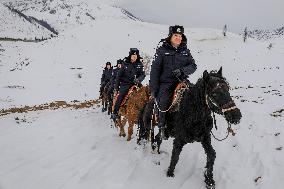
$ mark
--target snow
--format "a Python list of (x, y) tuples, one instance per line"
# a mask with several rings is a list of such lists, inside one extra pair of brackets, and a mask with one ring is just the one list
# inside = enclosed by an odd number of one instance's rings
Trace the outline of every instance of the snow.
[(5, 6), (1, 4), (0, 5), (0, 22), (1, 26), (0, 31), (0, 37), (3, 38), (16, 38), (25, 39), (23, 38), (30, 39), (34, 39), (35, 37), (40, 38), (45, 37), (45, 38), (51, 34), (52, 33), (41, 26), (39, 26), (35, 23), (31, 23), (26, 20), (15, 13), (13, 13)]
[[(124, 138), (119, 138), (117, 130), (110, 127), (111, 123), (109, 116), (101, 112), (100, 106), (84, 109), (64, 109), (40, 111), (18, 114), (12, 114), (0, 117), (0, 152), (0, 189), (23, 188), (100, 188), (205, 188), (203, 174), (206, 158), (200, 143), (189, 144), (184, 147), (175, 171), (175, 178), (167, 178), (165, 172), (169, 165), (172, 147), (172, 139), (163, 142), (161, 155), (151, 153), (149, 145), (144, 148), (136, 144), (136, 135), (130, 143)], [(54, 1), (47, 1), (49, 7), (57, 7), (56, 15), (47, 16), (47, 12), (40, 12), (42, 4), (29, 3), (26, 5), (36, 8), (24, 10), (25, 14), (40, 19), (44, 18), (60, 32), (58, 36), (42, 42), (34, 43), (0, 41), (0, 109), (40, 104), (61, 100), (68, 102), (75, 100), (82, 101), (98, 98), (98, 92), (102, 67), (108, 60), (115, 64), (117, 59), (126, 57), (130, 47), (138, 47), (143, 54), (153, 56), (158, 42), (167, 35), (168, 26), (143, 22), (129, 17), (119, 8), (111, 7), (99, 1), (61, 1), (73, 6), (68, 10), (75, 15), (69, 18), (62, 16), (67, 13), (56, 6)], [(278, 189), (282, 188), (284, 177), (283, 169), (284, 165), (283, 145), (284, 144), (283, 111), (278, 118), (270, 115), (274, 112), (283, 109), (283, 101), (284, 83), (282, 61), (284, 57), (284, 37), (274, 38), (269, 41), (258, 41), (250, 38), (244, 44), (240, 35), (228, 33), (227, 37), (222, 37), (222, 31), (209, 28), (185, 28), (188, 39), (188, 45), (199, 69), (190, 77), (193, 83), (200, 77), (205, 69), (215, 70), (222, 66), (224, 74), (231, 86), (231, 93), (243, 115), (241, 123), (233, 127), (236, 134), (223, 142), (212, 140), (217, 156), (214, 167), (214, 176), (217, 188), (222, 189), (230, 188), (263, 189), (271, 188)], [(40, 30), (11, 13), (2, 4), (0, 15), (5, 16), (5, 27), (1, 29), (1, 34), (8, 34), (12, 37), (32, 37), (45, 35), (46, 30)], [(216, 120), (220, 129), (212, 131), (220, 138), (226, 134), (226, 122), (219, 115)], [(11, 29), (14, 23), (25, 29), (21, 33)], [(95, 16), (95, 21), (84, 14), (86, 10)], [(80, 24), (75, 20), (77, 12), (80, 16)], [(20, 11), (23, 5), (13, 2)], [(268, 44), (273, 42), (273, 46), (269, 51)]]

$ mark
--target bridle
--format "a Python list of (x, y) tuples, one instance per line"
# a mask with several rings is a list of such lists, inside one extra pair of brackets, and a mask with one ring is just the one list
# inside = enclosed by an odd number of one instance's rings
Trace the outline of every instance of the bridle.
[[(232, 100), (221, 106), (213, 99), (211, 97), (208, 93), (208, 91), (206, 87), (205, 93), (205, 97), (206, 103), (209, 109), (214, 112), (212, 109), (212, 106), (211, 108), (210, 103), (214, 105), (218, 110), (220, 113), (221, 111), (223, 115), (226, 112), (233, 110), (237, 108), (235, 104)], [(214, 87), (211, 91), (211, 93), (212, 93), (226, 84), (216, 84), (218, 85)], [(225, 87), (227, 87), (226, 85)]]
[[(223, 114), (232, 110), (237, 109), (236, 105), (235, 104), (232, 100), (221, 106), (213, 99), (211, 97), (208, 93), (207, 86), (205, 89), (205, 98), (206, 104), (211, 111), (213, 112), (213, 119), (214, 125), (217, 131), (217, 126), (216, 121), (215, 114), (211, 106), (210, 107), (210, 103), (214, 105), (217, 110), (218, 111)], [(210, 131), (213, 137), (218, 141), (222, 141), (228, 138), (229, 134), (232, 129), (231, 130), (231, 125), (227, 120), (228, 125), (227, 130), (227, 135), (223, 139), (219, 139), (213, 134), (212, 130)], [(211, 91), (211, 93), (218, 89), (222, 86), (225, 85), (226, 88), (227, 86), (228, 85), (218, 83)]]

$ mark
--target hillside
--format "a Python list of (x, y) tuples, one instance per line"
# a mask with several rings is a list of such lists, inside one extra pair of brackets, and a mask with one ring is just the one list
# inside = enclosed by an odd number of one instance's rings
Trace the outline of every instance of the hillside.
[[(101, 111), (99, 106), (83, 109), (63, 109), (11, 114), (0, 117), (0, 127), (1, 131), (0, 144), (0, 185), (0, 189), (37, 188), (94, 188), (98, 189), (109, 188), (205, 188), (203, 181), (203, 173), (206, 160), (202, 147), (197, 143), (185, 145), (176, 169), (175, 178), (167, 178), (165, 172), (169, 164), (172, 146), (172, 139), (162, 144), (162, 154), (152, 154), (149, 145), (144, 149), (136, 144), (136, 135), (130, 143), (124, 138), (119, 138), (117, 130), (110, 128), (111, 123), (109, 117)], [(167, 35), (168, 26), (143, 22), (131, 16), (118, 7), (112, 7), (100, 2), (79, 1), (58, 1), (61, 6), (57, 6), (56, 1), (32, 1), (15, 1), (11, 4), (16, 9), (39, 20), (43, 19), (58, 32), (58, 36), (41, 42), (33, 43), (0, 41), (0, 109), (40, 104), (56, 101), (82, 101), (97, 99), (102, 68), (106, 61), (111, 61), (114, 65), (117, 59), (127, 56), (130, 47), (138, 47), (144, 55), (153, 56), (158, 42)], [(230, 92), (243, 115), (241, 123), (233, 128), (236, 134), (223, 142), (211, 141), (217, 153), (214, 174), (217, 189), (237, 189), (241, 188), (252, 189), (281, 189), (283, 184), (284, 150), (283, 106), (284, 80), (283, 75), (284, 41), (282, 37), (273, 39), (274, 48), (268, 49), (269, 42), (250, 39), (244, 44), (240, 35), (229, 33), (227, 37), (222, 37), (222, 31), (208, 28), (186, 28), (185, 32), (188, 38), (188, 46), (198, 66), (197, 70), (190, 78), (193, 83), (201, 76), (204, 70), (215, 70), (222, 66), (224, 75), (230, 84)], [(49, 35), (49, 30), (41, 29), (9, 12), (4, 6), (0, 6), (1, 10), (5, 10), (1, 24), (5, 21), (5, 29), (1, 28), (1, 34), (8, 34), (12, 37), (29, 37)], [(219, 115), (217, 119), (219, 130), (212, 131), (220, 138), (226, 134), (226, 121)], [(16, 24), (25, 29), (20, 33), (11, 29)], [(46, 5), (51, 8), (42, 9)], [(149, 83), (147, 78), (143, 83)], [(68, 8), (61, 8), (66, 4)], [(92, 15), (93, 19), (85, 13)]]

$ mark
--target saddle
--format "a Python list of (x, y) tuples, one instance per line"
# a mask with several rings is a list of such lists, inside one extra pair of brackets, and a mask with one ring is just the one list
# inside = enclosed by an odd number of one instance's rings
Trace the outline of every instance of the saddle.
[(173, 112), (175, 112), (179, 110), (180, 104), (182, 97), (182, 96), (186, 89), (188, 89), (190, 87), (190, 83), (185, 81), (180, 83), (179, 83), (175, 89), (174, 92), (173, 96), (172, 101), (171, 109), (168, 111)]
[[(138, 91), (139, 89), (140, 88), (136, 85), (133, 85), (129, 90), (127, 94), (124, 98), (120, 106), (120, 108), (126, 105), (127, 105), (128, 100), (131, 95), (134, 91)], [(113, 102), (112, 111), (114, 110), (114, 106), (116, 102), (119, 95), (119, 93), (116, 93), (118, 94), (114, 97)]]

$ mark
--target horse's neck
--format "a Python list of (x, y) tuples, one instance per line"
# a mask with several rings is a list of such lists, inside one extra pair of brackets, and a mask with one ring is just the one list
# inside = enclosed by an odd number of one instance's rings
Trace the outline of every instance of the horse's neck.
[(204, 81), (201, 79), (192, 87), (187, 90), (184, 95), (181, 103), (184, 110), (182, 111), (190, 112), (195, 115), (190, 116), (192, 117), (190, 118), (197, 119), (198, 117), (200, 118), (205, 116), (210, 112), (207, 107), (205, 99), (205, 92)]
[(130, 97), (129, 96), (129, 101), (133, 103), (134, 104), (139, 104), (144, 103), (144, 100), (145, 102), (147, 98), (148, 100), (147, 94), (146, 87), (142, 86), (138, 91), (134, 91)]

